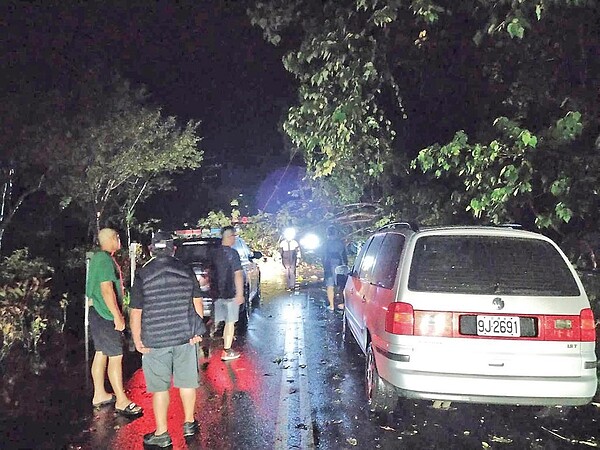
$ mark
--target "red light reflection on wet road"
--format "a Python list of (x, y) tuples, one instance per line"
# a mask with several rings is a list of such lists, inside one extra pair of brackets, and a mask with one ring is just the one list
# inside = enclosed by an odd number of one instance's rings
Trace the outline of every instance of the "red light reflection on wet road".
[[(196, 417), (200, 424), (200, 436), (194, 446), (186, 443), (182, 431), (184, 416), (178, 388), (170, 387), (170, 403), (168, 415), (168, 429), (173, 441), (173, 449), (188, 449), (200, 445), (204, 448), (208, 448), (208, 444), (218, 442), (220, 447), (228, 447), (235, 443), (228, 443), (229, 438), (220, 434), (224, 428), (222, 422), (227, 414), (233, 414), (234, 405), (231, 401), (233, 393), (245, 392), (254, 406), (251, 413), (264, 415), (267, 408), (259, 406), (263, 375), (259, 374), (251, 356), (243, 354), (239, 359), (227, 362), (220, 361), (220, 351), (213, 351), (209, 359), (201, 358), (199, 363), (206, 368), (200, 371), (200, 383), (196, 403)], [(115, 449), (143, 450), (143, 435), (155, 430), (155, 424), (152, 405), (152, 394), (147, 392), (143, 372), (140, 368), (133, 375), (127, 384), (130, 399), (144, 408), (145, 414), (140, 418), (132, 421), (118, 429), (111, 447)], [(214, 412), (214, 407), (220, 412)]]

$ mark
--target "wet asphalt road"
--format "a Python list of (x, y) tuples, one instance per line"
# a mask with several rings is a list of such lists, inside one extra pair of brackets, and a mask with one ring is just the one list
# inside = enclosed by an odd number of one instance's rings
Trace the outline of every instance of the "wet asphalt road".
[[(201, 356), (201, 386), (198, 392), (196, 414), (202, 432), (185, 442), (181, 429), (183, 415), (177, 391), (172, 389), (169, 423), (174, 449), (340, 449), (453, 448), (460, 449), (501, 448), (532, 449), (595, 448), (600, 410), (595, 404), (577, 408), (510, 407), (479, 405), (454, 404), (447, 410), (434, 409), (431, 402), (401, 401), (396, 411), (388, 417), (374, 417), (368, 410), (363, 386), (364, 356), (352, 338), (344, 339), (342, 332), (342, 314), (325, 309), (325, 295), (318, 282), (303, 283), (295, 293), (286, 292), (278, 276), (270, 279), (264, 275), (262, 303), (252, 311), (249, 330), (237, 337), (234, 347), (243, 352), (240, 359), (224, 363), (219, 359), (223, 340), (218, 337), (203, 343), (208, 353)], [(68, 444), (63, 444), (65, 436), (57, 436), (55, 448), (46, 440), (43, 445), (11, 448), (143, 449), (142, 435), (154, 429), (150, 394), (146, 393), (142, 371), (134, 370), (127, 384), (131, 398), (145, 408), (146, 414), (133, 422), (115, 415), (111, 407), (96, 411), (64, 430)]]

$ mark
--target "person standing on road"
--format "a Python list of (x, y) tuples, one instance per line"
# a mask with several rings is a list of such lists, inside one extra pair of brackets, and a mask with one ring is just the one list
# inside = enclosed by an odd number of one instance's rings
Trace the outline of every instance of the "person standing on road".
[[(332, 312), (334, 309), (334, 305), (336, 281), (336, 267), (342, 265), (347, 265), (348, 261), (345, 245), (339, 236), (338, 230), (333, 226), (329, 226), (327, 230), (327, 239), (323, 248), (323, 257), (324, 283), (326, 287), (328, 302), (328, 309)], [(344, 308), (341, 304), (339, 308)]]
[[(94, 407), (99, 407), (114, 404), (117, 412), (128, 417), (137, 417), (143, 414), (142, 408), (129, 400), (124, 390), (122, 365), (123, 353), (123, 338), (122, 333), (125, 328), (125, 320), (120, 307), (124, 292), (122, 274), (119, 266), (113, 256), (121, 247), (119, 235), (114, 229), (105, 228), (99, 231), (98, 238), (101, 250), (95, 253), (89, 263), (88, 275), (86, 285), (86, 297), (89, 304), (89, 325), (95, 352), (91, 368), (91, 373), (94, 389), (92, 403)], [(114, 394), (108, 393), (105, 388), (105, 377), (107, 372)]]
[(182, 262), (173, 257), (175, 247), (171, 236), (162, 232), (156, 232), (152, 239), (151, 250), (153, 257), (137, 273), (131, 290), (130, 313), (130, 324), (136, 350), (142, 354), (142, 367), (148, 391), (153, 393), (153, 406), (156, 425), (156, 431), (144, 435), (144, 444), (161, 447), (166, 447), (172, 444), (167, 425), (167, 414), (170, 401), (169, 390), (172, 379), (174, 386), (178, 388), (184, 411), (183, 437), (192, 436), (198, 432), (198, 423), (194, 417), (194, 410), (199, 377), (198, 366), (197, 344), (205, 330), (203, 320), (203, 306), (200, 287), (192, 270)]
[(285, 269), (286, 288), (290, 291), (295, 289), (297, 264), (299, 256), (299, 245), (295, 238), (295, 230), (292, 228), (287, 228), (284, 232), (284, 238), (281, 242), (279, 247), (282, 263)]
[(243, 270), (238, 252), (232, 248), (235, 243), (236, 235), (235, 227), (229, 225), (221, 229), (222, 246), (215, 254), (214, 264), (216, 275), (216, 299), (214, 303), (214, 309), (215, 327), (221, 322), (225, 322), (223, 333), (224, 345), (221, 358), (223, 361), (232, 360), (240, 357), (240, 353), (231, 348), (234, 338), (235, 324), (238, 320), (240, 307), (244, 302), (244, 287)]

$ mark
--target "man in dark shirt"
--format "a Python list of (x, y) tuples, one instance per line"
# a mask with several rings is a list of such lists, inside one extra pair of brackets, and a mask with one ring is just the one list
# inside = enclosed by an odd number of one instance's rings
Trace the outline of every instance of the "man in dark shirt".
[(215, 254), (214, 264), (217, 280), (216, 299), (214, 303), (215, 317), (215, 324), (225, 321), (223, 333), (224, 348), (221, 359), (225, 361), (235, 359), (240, 357), (240, 353), (235, 351), (231, 348), (234, 336), (235, 324), (238, 320), (239, 316), (239, 307), (244, 303), (243, 272), (239, 255), (237, 251), (232, 248), (235, 243), (236, 234), (234, 226), (224, 226), (221, 231), (222, 243), (221, 247)]
[(323, 257), (324, 283), (326, 287), (328, 302), (328, 309), (333, 312), (334, 306), (336, 279), (336, 267), (342, 265), (347, 265), (348, 263), (347, 253), (343, 241), (340, 239), (338, 229), (331, 225), (327, 230), (327, 239), (323, 248)]
[(153, 237), (151, 249), (153, 258), (137, 272), (131, 291), (130, 311), (130, 320), (131, 330), (136, 349), (142, 354), (142, 366), (147, 386), (147, 391), (153, 393), (153, 407), (157, 430), (144, 436), (144, 444), (161, 447), (166, 447), (172, 444), (167, 425), (167, 415), (169, 403), (169, 390), (172, 378), (174, 387), (179, 388), (184, 412), (183, 436), (193, 436), (198, 430), (198, 424), (194, 417), (194, 409), (198, 384), (198, 366), (197, 345), (203, 332), (203, 307), (200, 287), (192, 270), (182, 262), (173, 257), (174, 244), (170, 235), (158, 231)]

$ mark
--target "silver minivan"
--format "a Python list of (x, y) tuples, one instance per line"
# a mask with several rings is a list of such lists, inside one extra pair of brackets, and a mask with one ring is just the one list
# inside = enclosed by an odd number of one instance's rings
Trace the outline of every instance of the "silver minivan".
[(553, 241), (543, 235), (506, 227), (443, 227), (422, 229), (405, 223), (388, 226), (372, 235), (359, 252), (344, 286), (344, 323), (366, 355), (366, 389), (371, 411), (393, 411), (399, 397), (440, 401), (524, 405), (582, 405), (591, 402), (597, 387), (595, 344), (595, 322), (588, 299), (581, 282), (565, 255)]

